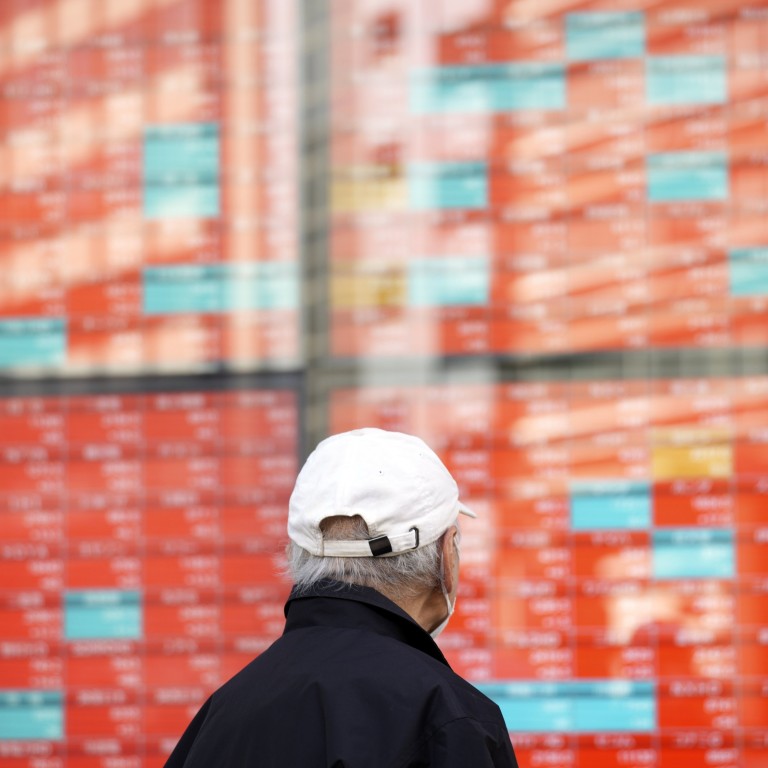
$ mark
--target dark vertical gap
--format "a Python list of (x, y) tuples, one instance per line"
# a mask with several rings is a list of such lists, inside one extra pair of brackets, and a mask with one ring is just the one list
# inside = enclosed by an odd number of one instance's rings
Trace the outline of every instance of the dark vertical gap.
[(328, 431), (326, 397), (322, 390), (323, 372), (329, 358), (329, 278), (328, 265), (330, 209), (329, 205), (330, 37), (330, 4), (301, 0), (299, 8), (300, 26), (299, 65), (300, 81), (297, 107), (300, 115), (299, 158), (300, 208), (301, 313), (304, 367), (304, 413), (300, 448), (305, 456)]

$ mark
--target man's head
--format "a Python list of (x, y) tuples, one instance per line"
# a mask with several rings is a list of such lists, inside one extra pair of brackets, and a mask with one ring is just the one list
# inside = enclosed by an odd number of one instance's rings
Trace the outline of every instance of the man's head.
[(327, 578), (373, 587), (402, 605), (434, 592), (455, 594), (458, 569), (458, 515), (463, 513), (474, 517), (474, 513), (459, 501), (457, 485), (437, 455), (419, 438), (401, 433), (367, 428), (335, 435), (321, 442), (310, 456), (299, 474), (289, 505), (288, 532), (291, 541), (288, 550), (290, 573), (299, 588)]

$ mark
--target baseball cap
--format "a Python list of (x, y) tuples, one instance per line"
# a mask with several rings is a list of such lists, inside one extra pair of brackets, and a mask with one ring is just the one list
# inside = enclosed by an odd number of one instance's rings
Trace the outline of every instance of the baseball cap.
[[(457, 484), (438, 456), (419, 437), (370, 427), (333, 435), (322, 441), (310, 455), (299, 474), (289, 502), (288, 535), (293, 542), (317, 556), (354, 557), (395, 555), (435, 542), (456, 520), (460, 513), (476, 518), (474, 513), (460, 501)], [(369, 528), (371, 539), (359, 541), (323, 541), (320, 522), (328, 516), (361, 516)]]

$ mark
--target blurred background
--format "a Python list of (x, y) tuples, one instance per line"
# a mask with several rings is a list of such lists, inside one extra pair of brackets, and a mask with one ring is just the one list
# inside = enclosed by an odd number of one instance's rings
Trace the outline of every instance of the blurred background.
[(371, 424), (420, 434), (441, 454), (480, 518), (463, 525), (462, 581), (456, 614), (440, 642), (455, 669), (499, 701), (523, 766), (557, 768), (765, 768), (768, 758), (768, 3), (721, 0), (332, 0), (0, 0), (0, 766), (6, 768), (159, 768), (203, 699), (281, 633), (288, 584), (278, 576), (289, 490), (306, 453), (328, 433)]

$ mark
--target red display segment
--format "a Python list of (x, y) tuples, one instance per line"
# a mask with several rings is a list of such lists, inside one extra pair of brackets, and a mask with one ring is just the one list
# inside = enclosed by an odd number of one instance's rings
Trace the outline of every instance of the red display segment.
[(226, 636), (234, 637), (239, 636), (253, 636), (265, 638), (274, 638), (282, 633), (285, 621), (283, 600), (276, 595), (267, 600), (259, 592), (248, 587), (231, 596), (228, 595), (221, 608), (221, 627)]
[(143, 482), (145, 487), (150, 493), (157, 494), (165, 492), (175, 488), (188, 488), (193, 492), (212, 492), (218, 487), (220, 475), (220, 466), (223, 459), (202, 453), (198, 456), (187, 458), (175, 458), (153, 457), (146, 459), (143, 467), (144, 471)]
[(2, 742), (0, 746), (0, 757), (8, 768), (35, 768), (42, 765), (46, 768), (65, 768), (65, 749), (63, 744), (54, 742)]
[[(768, 650), (766, 646), (768, 642), (768, 635), (764, 628), (752, 632), (745, 630), (738, 639), (734, 652), (736, 671), (740, 676), (753, 679), (761, 677), (768, 678)], [(764, 611), (764, 604), (759, 607)]]
[(138, 542), (142, 529), (143, 516), (141, 503), (138, 497), (128, 497), (113, 499), (103, 497), (90, 500), (81, 498), (79, 504), (73, 504), (66, 516), (66, 534), (70, 541), (91, 540), (107, 540), (129, 542)]
[(575, 677), (587, 680), (601, 679), (654, 680), (659, 676), (659, 653), (655, 645), (645, 643), (640, 639), (626, 643), (619, 641), (611, 642), (611, 638), (603, 634), (594, 632), (581, 635), (576, 639), (575, 658)]
[(732, 683), (726, 681), (704, 680), (682, 680), (659, 684), (659, 724), (661, 728), (690, 728), (733, 729), (737, 724), (737, 697)]
[(570, 526), (568, 498), (563, 495), (558, 495), (554, 487), (550, 493), (545, 483), (542, 487), (536, 488), (537, 493), (531, 498), (521, 494), (515, 497), (498, 501), (495, 505), (495, 518), (501, 528), (508, 529), (558, 531), (565, 532)]
[(121, 552), (119, 548), (107, 546), (95, 548), (91, 545), (86, 545), (86, 552), (79, 557), (74, 553), (67, 564), (67, 587), (74, 589), (84, 589), (95, 586), (99, 588), (132, 589), (140, 588), (142, 581), (142, 561), (136, 552)]
[(284, 539), (285, 506), (281, 501), (270, 501), (264, 502), (260, 496), (256, 496), (250, 501), (243, 499), (235, 499), (221, 508), (219, 518), (219, 531), (226, 540), (241, 540), (246, 536), (252, 536), (261, 541), (280, 541)]
[(207, 541), (217, 536), (220, 530), (219, 515), (219, 508), (211, 502), (193, 501), (187, 505), (150, 505), (146, 508), (147, 514), (144, 524), (144, 535), (149, 539), (165, 540), (170, 539), (179, 539)]
[(676, 481), (655, 484), (653, 501), (656, 526), (675, 527), (691, 527), (700, 526), (731, 527), (734, 523), (740, 496), (734, 497), (730, 481), (701, 480), (693, 482)]
[(647, 580), (652, 577), (652, 557), (650, 536), (644, 532), (614, 532), (610, 533), (574, 533), (569, 548), (573, 558), (573, 574), (579, 579), (612, 579), (616, 580), (631, 579)]
[(576, 765), (577, 753), (576, 746), (569, 737), (561, 734), (543, 735), (533, 734), (516, 735), (515, 744), (515, 753), (519, 763), (523, 765), (544, 764), (568, 767)]
[(715, 106), (692, 110), (681, 107), (676, 109), (660, 108), (655, 112), (653, 121), (647, 126), (645, 136), (648, 149), (655, 152), (683, 151), (698, 150), (704, 151), (726, 149), (733, 132), (733, 124), (723, 107)]
[(341, 356), (360, 356), (365, 349), (374, 350), (378, 354), (393, 354), (395, 350), (407, 344), (416, 352), (426, 354), (436, 348), (444, 350), (446, 354), (475, 354), (491, 351), (491, 324), (488, 310), (484, 308), (466, 308), (416, 309), (398, 309), (386, 308), (363, 312), (348, 311), (339, 313), (339, 321), (334, 328), (333, 339), (334, 354)]
[(527, 630), (510, 633), (503, 646), (496, 647), (492, 663), (492, 679), (519, 679), (545, 681), (572, 679), (575, 675), (575, 652), (568, 639), (556, 631)]
[(30, 511), (8, 510), (2, 510), (4, 536), (10, 541), (29, 543), (55, 544), (61, 541), (64, 522), (63, 512), (57, 509), (34, 509)]
[[(759, 580), (753, 583), (746, 581), (740, 584), (736, 597), (736, 607), (738, 626), (754, 630), (754, 628), (768, 625), (768, 587)], [(768, 636), (763, 637), (758, 631), (758, 642), (762, 642), (763, 639), (768, 640)]]
[(64, 678), (67, 689), (79, 689), (139, 691), (147, 684), (146, 660), (142, 658), (141, 649), (138, 643), (127, 641), (103, 641), (99, 643), (75, 643), (70, 646), (64, 660), (65, 670)]
[(221, 669), (221, 660), (214, 644), (209, 649), (196, 652), (172, 653), (165, 650), (148, 652), (143, 661), (145, 680), (150, 681), (152, 685), (161, 688), (175, 686), (182, 680), (193, 687), (209, 690), (215, 687), (222, 678)]
[(670, 768), (674, 765), (708, 766), (715, 765), (733, 768), (739, 764), (739, 750), (732, 735), (714, 731), (689, 730), (671, 734), (662, 738), (658, 756), (658, 765)]
[(737, 543), (737, 555), (739, 563), (739, 571), (741, 575), (751, 577), (762, 577), (765, 572), (765, 559), (768, 554), (768, 528), (757, 528), (742, 534)]
[(499, 27), (462, 31), (441, 36), (436, 58), (439, 63), (445, 65), (495, 63), (503, 63), (511, 60), (528, 61), (534, 60), (549, 61), (562, 59), (563, 53), (563, 38), (562, 29), (556, 24), (543, 23), (529, 28), (504, 29)]
[(573, 625), (573, 599), (561, 585), (544, 582), (531, 583), (523, 582), (515, 593), (505, 594), (494, 616), (494, 628), (503, 637), (509, 632), (526, 628), (548, 630), (567, 630)]
[(768, 709), (765, 698), (767, 691), (765, 680), (758, 680), (754, 682), (749, 681), (742, 688), (739, 705), (739, 713), (741, 721), (745, 728), (764, 728), (765, 718)]
[(144, 628), (148, 635), (153, 637), (174, 636), (191, 637), (203, 639), (213, 639), (219, 635), (220, 621), (220, 606), (209, 604), (155, 605), (150, 603), (145, 604), (144, 617)]
[(220, 467), (220, 476), (222, 486), (235, 490), (247, 490), (252, 486), (261, 487), (278, 495), (282, 493), (284, 498), (289, 495), (295, 478), (296, 466), (294, 457), (269, 455), (249, 455), (251, 451), (247, 448), (242, 452), (246, 455), (226, 455), (222, 457)]
[(652, 737), (641, 733), (624, 733), (620, 734), (580, 735), (570, 740), (573, 747), (578, 750), (574, 764), (581, 767), (589, 765), (602, 766), (609, 768), (617, 768), (622, 765), (641, 766), (651, 766), (656, 765), (656, 746)]
[(763, 501), (768, 492), (768, 478), (763, 477), (752, 479), (745, 479), (739, 482), (736, 488), (734, 502), (737, 524), (746, 528), (762, 525), (765, 521)]
[(726, 633), (714, 638), (711, 642), (705, 642), (710, 638), (702, 638), (702, 642), (679, 645), (663, 637), (658, 647), (659, 667), (659, 675), (666, 677), (684, 676), (714, 679), (732, 679), (737, 673), (738, 652), (732, 637)]
[(0, 415), (0, 431), (3, 446), (28, 445), (44, 446), (50, 448), (63, 445), (65, 439), (64, 424), (64, 414), (60, 413), (50, 401), (41, 400), (33, 404), (27, 404), (19, 400), (14, 400), (6, 403), (4, 408)]
[(152, 690), (143, 708), (143, 716), (144, 734), (148, 737), (164, 736), (170, 734), (183, 733), (184, 729), (194, 716), (207, 697), (207, 689), (203, 687), (184, 688), (177, 687), (173, 688), (160, 688)]
[(449, 647), (445, 649), (445, 654), (453, 670), (467, 679), (472, 679), (478, 681), (491, 681), (494, 677), (492, 658), (493, 654), (486, 648), (459, 648), (452, 651)]
[(22, 658), (12, 658), (0, 657), (0, 678), (7, 687), (15, 689), (60, 690), (64, 684), (64, 666), (62, 658), (52, 658), (45, 656)]
[(757, 768), (764, 759), (766, 749), (768, 749), (768, 741), (764, 730), (757, 729), (749, 731), (745, 736), (744, 743), (741, 751), (741, 755), (745, 768)]
[(226, 587), (257, 587), (274, 586), (280, 583), (278, 575), (282, 566), (282, 553), (279, 549), (264, 553), (261, 543), (257, 542), (255, 546), (246, 544), (241, 546), (239, 553), (236, 548), (224, 555), (221, 559), (221, 584)]
[(619, 110), (625, 108), (630, 108), (643, 100), (645, 93), (645, 73), (643, 60), (634, 59), (617, 61), (582, 62), (570, 65), (567, 77), (569, 107), (575, 112), (600, 109), (602, 111)]
[(43, 641), (54, 643), (60, 640), (63, 630), (63, 620), (61, 607), (42, 607), (40, 608), (0, 608), (0, 617), (3, 621), (4, 637), (13, 642), (22, 641)]
[(56, 545), (34, 544), (19, 544), (5, 543), (0, 548), (0, 583), (14, 586), (16, 591), (31, 592), (35, 591), (56, 592), (63, 587), (64, 568), (61, 545), (58, 541)]
[(520, 163), (519, 167), (512, 162), (510, 169), (492, 168), (489, 175), (488, 193), (491, 201), (498, 206), (519, 206), (524, 204), (541, 207), (563, 208), (569, 199), (569, 190), (565, 188), (566, 178), (560, 161), (543, 159), (533, 163)]
[(74, 692), (67, 703), (68, 720), (67, 727), (69, 735), (74, 738), (106, 738), (110, 737), (132, 739), (138, 739), (141, 735), (142, 708), (136, 695), (124, 690), (101, 691), (85, 689)]
[(221, 230), (215, 221), (182, 219), (170, 221), (148, 221), (145, 225), (146, 252), (144, 256), (144, 263), (148, 265), (163, 265), (204, 264), (219, 261), (218, 253), (221, 247)]
[[(498, 247), (500, 263), (506, 267), (524, 271), (543, 270), (565, 262), (567, 250), (567, 231), (564, 222), (537, 216), (533, 221), (517, 220), (493, 222), (494, 239)], [(526, 142), (528, 137), (514, 134), (511, 138), (513, 148), (515, 141)], [(558, 142), (558, 134), (547, 136), (546, 143)]]
[(170, 587), (203, 589), (216, 587), (220, 582), (220, 558), (212, 552), (194, 552), (194, 548), (188, 545), (183, 547), (188, 552), (184, 554), (176, 554), (174, 545), (169, 545), (164, 552), (157, 552), (144, 558), (143, 563), (143, 582), (148, 587)]
[(67, 440), (69, 445), (77, 448), (80, 457), (88, 458), (97, 454), (100, 445), (109, 444), (112, 451), (118, 455), (132, 455), (131, 446), (135, 449), (140, 445), (143, 431), (142, 407), (138, 404), (133, 405), (129, 403), (117, 402), (112, 412), (73, 412), (67, 415)]
[(0, 484), (6, 493), (15, 495), (22, 494), (57, 495), (61, 494), (64, 488), (64, 478), (63, 467), (60, 462), (42, 460), (34, 461), (6, 461), (0, 464)]
[(573, 573), (573, 552), (566, 536), (539, 532), (514, 532), (501, 541), (501, 555), (498, 562), (496, 580), (499, 584), (514, 583), (520, 580), (548, 580), (553, 583), (566, 581)]

